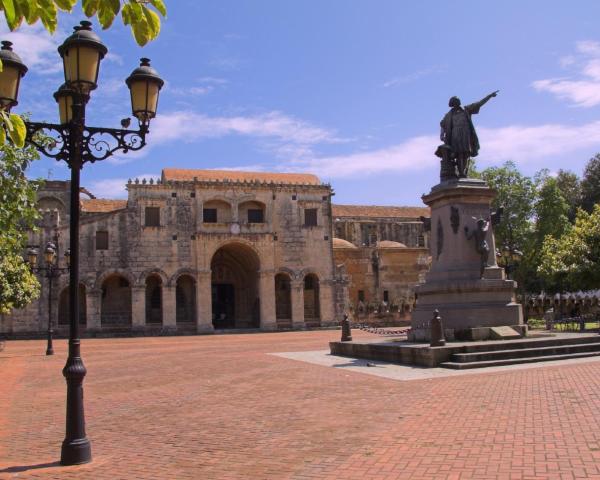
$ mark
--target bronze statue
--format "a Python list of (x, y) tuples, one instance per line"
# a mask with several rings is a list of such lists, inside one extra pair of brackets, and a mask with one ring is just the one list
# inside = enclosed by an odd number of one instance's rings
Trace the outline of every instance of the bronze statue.
[(463, 227), (468, 241), (474, 238), (475, 242), (475, 249), (480, 255), (481, 260), (480, 273), (481, 277), (483, 277), (484, 271), (488, 264), (489, 253), (490, 249), (486, 239), (489, 227), (489, 222), (481, 218), (477, 222), (477, 229), (470, 232), (467, 226)]
[(477, 102), (461, 107), (461, 100), (454, 95), (449, 101), (450, 110), (440, 122), (441, 128), (440, 138), (443, 143), (436, 151), (436, 155), (442, 158), (441, 179), (442, 181), (454, 178), (466, 178), (468, 175), (470, 158), (477, 156), (480, 147), (477, 135), (471, 119), (472, 115), (479, 113), (480, 108), (500, 91), (495, 91)]

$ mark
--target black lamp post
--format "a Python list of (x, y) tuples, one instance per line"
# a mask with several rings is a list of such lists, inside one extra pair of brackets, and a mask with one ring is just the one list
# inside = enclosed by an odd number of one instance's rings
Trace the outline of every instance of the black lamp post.
[[(67, 385), (66, 420), (66, 435), (62, 445), (61, 464), (70, 465), (91, 462), (91, 447), (86, 435), (83, 402), (83, 382), (86, 372), (80, 353), (79, 324), (79, 259), (80, 171), (85, 163), (104, 160), (115, 153), (139, 150), (145, 146), (150, 121), (156, 114), (159, 91), (164, 83), (147, 59), (142, 59), (141, 65), (125, 80), (131, 92), (132, 112), (139, 122), (139, 130), (128, 130), (129, 118), (120, 122), (125, 129), (91, 127), (85, 126), (85, 109), (91, 92), (96, 88), (100, 62), (107, 52), (99, 37), (92, 31), (90, 22), (82, 21), (58, 49), (63, 61), (65, 82), (54, 95), (59, 106), (60, 124), (27, 122), (27, 141), (45, 156), (66, 162), (71, 171), (70, 198), (70, 248), (71, 258), (69, 299), (70, 324), (68, 357), (63, 372)], [(2, 42), (0, 54), (4, 69), (0, 73), (0, 104), (6, 112), (17, 103), (19, 80), (28, 71), (18, 56), (12, 50), (10, 42)], [(37, 132), (42, 132), (52, 137), (52, 142), (38, 141)]]
[(53, 355), (54, 353), (52, 341), (54, 332), (52, 326), (52, 287), (53, 279), (57, 278), (65, 272), (69, 270), (70, 260), (70, 252), (68, 249), (65, 253), (66, 267), (59, 267), (56, 261), (57, 257), (57, 246), (51, 242), (47, 242), (44, 252), (44, 256), (45, 266), (38, 266), (38, 250), (35, 248), (30, 248), (27, 254), (28, 258), (28, 262), (32, 271), (36, 273), (43, 273), (48, 280), (49, 289), (48, 294), (48, 315), (47, 344), (46, 355)]
[(519, 265), (521, 260), (523, 256), (523, 253), (511, 245), (504, 245), (502, 251), (498, 253), (499, 260), (499, 264), (504, 267), (508, 278), (511, 279), (511, 276)]

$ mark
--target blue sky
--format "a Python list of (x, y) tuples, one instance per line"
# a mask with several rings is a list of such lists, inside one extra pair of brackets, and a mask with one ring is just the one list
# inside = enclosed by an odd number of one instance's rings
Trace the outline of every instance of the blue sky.
[[(129, 30), (116, 21), (111, 30), (99, 32), (110, 53), (101, 66), (99, 86), (88, 105), (88, 124), (119, 127), (119, 119), (130, 115), (129, 96), (124, 80), (142, 57), (147, 55), (166, 82), (161, 94), (158, 117), (152, 123), (147, 147), (139, 153), (121, 156), (83, 168), (82, 183), (99, 196), (114, 198), (125, 196), (124, 183), (130, 177), (159, 175), (163, 167), (232, 169), (313, 172), (334, 186), (336, 203), (396, 205), (421, 205), (420, 197), (438, 180), (438, 159), (432, 154), (439, 141), (439, 121), (447, 110), (448, 97), (456, 94), (467, 104), (499, 88), (500, 94), (489, 102), (474, 119), (482, 147), (477, 161), (481, 168), (513, 160), (526, 175), (545, 167), (555, 172), (561, 167), (581, 174), (588, 159), (600, 150), (600, 34), (596, 24), (600, 14), (600, 3), (592, 0), (571, 4), (561, 1), (424, 1), (420, 2), (336, 0), (237, 0), (205, 1), (167, 0), (168, 14), (158, 39), (142, 49), (135, 44)], [(55, 50), (82, 15), (62, 15), (57, 33), (53, 38), (35, 26), (2, 36), (9, 39), (30, 69), (22, 84), (17, 112), (31, 112), (34, 120), (57, 121), (57, 110), (52, 95), (62, 81), (61, 62)], [(45, 159), (33, 165), (31, 177), (68, 178), (66, 165)]]

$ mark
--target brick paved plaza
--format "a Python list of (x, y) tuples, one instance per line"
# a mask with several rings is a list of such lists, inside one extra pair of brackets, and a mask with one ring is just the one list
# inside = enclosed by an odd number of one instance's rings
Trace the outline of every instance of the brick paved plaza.
[[(558, 478), (600, 478), (600, 362), (592, 361), (418, 380), (401, 381), (283, 358), (268, 353), (324, 350), (330, 340), (338, 339), (339, 331), (181, 337), (83, 340), (83, 353), (88, 372), (85, 384), (87, 431), (92, 444), (93, 462), (84, 466), (60, 467), (57, 462), (64, 433), (65, 384), (60, 373), (66, 359), (66, 341), (55, 342), (56, 356), (46, 358), (44, 341), (8, 342), (0, 357), (0, 478), (169, 479), (250, 479), (275, 478), (317, 479), (476, 478)], [(367, 338), (370, 334), (353, 331), (354, 338)]]

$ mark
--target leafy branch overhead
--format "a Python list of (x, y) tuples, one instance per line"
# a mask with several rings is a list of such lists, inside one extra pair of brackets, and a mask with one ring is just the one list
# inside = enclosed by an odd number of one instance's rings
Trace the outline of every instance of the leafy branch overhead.
[[(89, 17), (96, 17), (103, 29), (109, 28), (120, 12), (124, 26), (128, 24), (137, 43), (142, 46), (159, 36), (161, 23), (159, 13), (162, 17), (166, 17), (166, 8), (164, 0), (81, 0), (81, 6), (85, 15)], [(0, 0), (0, 8), (3, 12), (7, 23), (11, 31), (17, 29), (24, 21), (29, 25), (41, 21), (45, 29), (51, 33), (56, 31), (58, 11), (71, 12), (80, 0)]]

